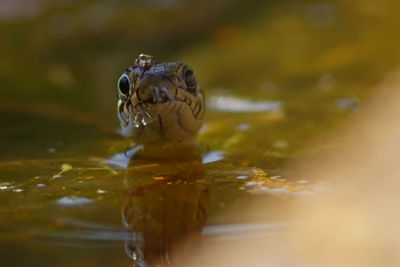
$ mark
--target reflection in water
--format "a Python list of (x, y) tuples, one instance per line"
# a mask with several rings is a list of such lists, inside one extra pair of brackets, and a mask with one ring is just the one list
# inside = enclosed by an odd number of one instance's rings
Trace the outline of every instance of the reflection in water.
[[(194, 245), (199, 238), (206, 220), (208, 205), (208, 193), (207, 184), (204, 179), (200, 164), (193, 163), (169, 162), (157, 166), (151, 165), (150, 172), (146, 168), (128, 172), (125, 182), (125, 189), (122, 210), (123, 222), (128, 229), (141, 238), (126, 241), (126, 252), (135, 262), (135, 266), (145, 266), (149, 264), (170, 264), (173, 260), (174, 251), (178, 249), (180, 258), (185, 255), (185, 251)], [(179, 248), (176, 247), (179, 241)]]

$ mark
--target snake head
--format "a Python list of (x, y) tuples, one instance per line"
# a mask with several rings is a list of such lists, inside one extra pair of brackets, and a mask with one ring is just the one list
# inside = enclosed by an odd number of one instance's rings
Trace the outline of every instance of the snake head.
[(118, 114), (124, 134), (134, 136), (138, 142), (146, 144), (169, 141), (178, 142), (193, 141), (201, 126), (205, 111), (204, 96), (194, 71), (187, 65), (181, 62), (158, 62), (151, 56), (142, 54), (134, 61), (134, 65), (125, 70), (118, 80)]

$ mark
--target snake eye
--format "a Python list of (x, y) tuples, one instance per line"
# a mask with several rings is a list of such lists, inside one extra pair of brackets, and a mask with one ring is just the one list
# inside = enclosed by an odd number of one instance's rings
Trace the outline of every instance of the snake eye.
[(122, 74), (118, 81), (118, 87), (119, 91), (122, 96), (127, 97), (128, 94), (130, 89), (130, 81), (129, 76), (125, 73), (123, 74)]
[(196, 78), (194, 73), (192, 69), (188, 68), (183, 71), (183, 74), (184, 78), (187, 88), (187, 90), (192, 93), (194, 93), (196, 90)]

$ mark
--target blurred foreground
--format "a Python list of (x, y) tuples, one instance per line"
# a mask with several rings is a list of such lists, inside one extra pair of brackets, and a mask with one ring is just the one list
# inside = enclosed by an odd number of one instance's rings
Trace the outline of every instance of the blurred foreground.
[[(270, 230), (265, 234), (259, 233), (255, 236), (242, 237), (237, 241), (230, 239), (224, 242), (205, 242), (200, 249), (195, 251), (195, 257), (187, 266), (400, 266), (400, 230), (400, 215), (398, 211), (400, 202), (399, 187), (400, 169), (398, 157), (398, 151), (400, 147), (400, 126), (397, 121), (400, 110), (400, 73), (391, 77), (378, 88), (376, 98), (360, 115), (342, 140), (336, 152), (326, 156), (323, 160), (315, 159), (312, 166), (313, 172), (305, 174), (331, 181), (327, 191), (316, 198), (312, 197), (309, 201), (303, 200), (279, 212), (292, 213), (291, 217), (298, 220), (278, 233)], [(248, 205), (252, 209), (243, 211), (243, 217), (251, 220), (256, 213), (258, 218), (267, 218), (272, 211), (264, 208), (267, 203), (260, 200)]]

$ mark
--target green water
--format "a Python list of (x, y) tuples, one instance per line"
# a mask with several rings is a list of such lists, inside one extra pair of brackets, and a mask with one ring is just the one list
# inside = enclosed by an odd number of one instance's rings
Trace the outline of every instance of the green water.
[[(249, 223), (232, 214), (246, 209), (246, 201), (255, 198), (268, 198), (271, 220), (263, 223), (285, 222), (287, 215), (279, 213), (279, 208), (291, 201), (317, 193), (324, 181), (298, 176), (295, 170), (308, 168), (305, 158), (322, 156), (335, 145), (329, 141), (332, 132), (340, 131), (368, 100), (373, 88), (397, 67), (400, 57), (397, 13), (399, 8), (397, 1), (287, 1), (280, 3), (269, 1), (177, 1), (122, 1), (114, 3), (104, 1), (54, 2), (38, 1), (28, 4), (0, 4), (0, 52), (0, 204), (0, 265), (9, 266), (35, 265), (42, 266), (64, 265), (113, 266), (133, 264), (128, 255), (141, 259), (142, 252), (147, 262), (173, 262), (173, 249), (178, 243), (191, 248), (218, 224)], [(106, 164), (107, 159), (127, 146), (131, 142), (118, 134), (118, 120), (116, 116), (116, 82), (121, 73), (142, 52), (156, 56), (160, 60), (185, 61), (195, 70), (209, 102), (204, 127), (199, 136), (199, 142), (205, 149), (205, 158), (210, 160), (210, 155), (217, 155), (213, 162), (132, 159), (128, 169), (115, 169)], [(187, 236), (194, 237), (191, 242), (184, 241)], [(253, 110), (260, 104), (263, 110)], [(224, 211), (235, 211), (227, 216)]]

